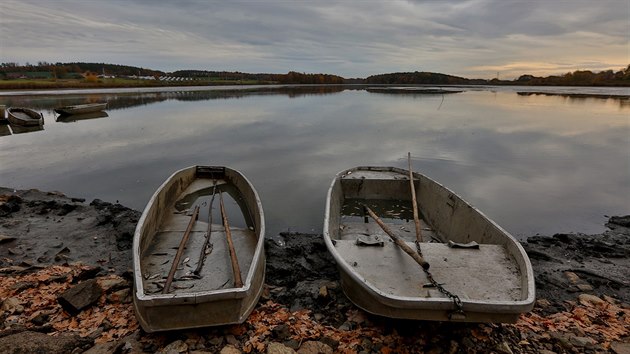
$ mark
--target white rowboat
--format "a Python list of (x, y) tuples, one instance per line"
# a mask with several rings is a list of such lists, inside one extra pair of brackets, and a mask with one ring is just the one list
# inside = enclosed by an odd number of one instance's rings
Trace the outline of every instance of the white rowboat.
[[(238, 171), (226, 167), (204, 166), (192, 166), (175, 172), (159, 187), (146, 206), (136, 228), (133, 244), (134, 288), (134, 304), (138, 320), (144, 330), (150, 332), (240, 323), (246, 320), (256, 304), (263, 289), (265, 266), (264, 243), (264, 217), (261, 203), (257, 193), (249, 181)], [(229, 228), (243, 284), (235, 284), (236, 272), (232, 268), (226, 230), (219, 214), (220, 197), (227, 200), (225, 204), (226, 216), (229, 220)], [(204, 247), (211, 214), (213, 216), (210, 231), (209, 247)], [(195, 220), (189, 213), (193, 209), (198, 210), (199, 219)], [(186, 228), (191, 228), (187, 242), (183, 242)], [(174, 275), (170, 286), (165, 286), (172, 270)], [(178, 248), (183, 249), (178, 259)]]
[(375, 221), (365, 216), (363, 206), (373, 209), (391, 230), (415, 250), (415, 226), (412, 214), (409, 171), (391, 167), (358, 167), (340, 172), (333, 180), (328, 192), (323, 233), (326, 244), (338, 266), (343, 290), (352, 302), (369, 313), (394, 318), (447, 321), (486, 322), (515, 322), (520, 314), (533, 308), (535, 297), (534, 277), (530, 261), (521, 245), (508, 233), (478, 210), (442, 185), (419, 173), (413, 175), (422, 230), (421, 253), (430, 266), (428, 270), (438, 284), (461, 301), (461, 309), (456, 305), (456, 301), (434, 286), (420, 265), (395, 245)]

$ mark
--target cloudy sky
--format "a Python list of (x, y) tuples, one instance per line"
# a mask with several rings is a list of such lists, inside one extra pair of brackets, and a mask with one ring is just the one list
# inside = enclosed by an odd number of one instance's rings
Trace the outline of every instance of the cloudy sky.
[(473, 78), (491, 78), (512, 79), (522, 74), (547, 75), (585, 69), (596, 71), (609, 69), (618, 70), (630, 64), (630, 0), (472, 0), (462, 1), (381, 0), (310, 1), (286, 0), (213, 1), (115, 0), (3, 0), (0, 5), (0, 62), (100, 62), (137, 66), (169, 72), (182, 69), (220, 70), (251, 72), (282, 73), (290, 71), (337, 74), (346, 77), (364, 77), (375, 74), (404, 71), (432, 71)]

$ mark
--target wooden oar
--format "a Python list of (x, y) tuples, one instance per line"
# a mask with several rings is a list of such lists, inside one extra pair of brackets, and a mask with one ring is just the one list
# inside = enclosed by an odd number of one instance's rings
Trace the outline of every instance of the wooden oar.
[(216, 186), (216, 178), (213, 182), (213, 188), (212, 197), (210, 201), (209, 206), (208, 224), (206, 237), (203, 245), (200, 251), (199, 260), (196, 268), (192, 273), (198, 276), (202, 268), (205, 261), (206, 257), (209, 252), (207, 250), (210, 240), (212, 231), (213, 215), (212, 211), (213, 203), (215, 198)]
[(191, 231), (198, 216), (199, 210), (200, 209), (198, 205), (196, 205), (186, 230), (180, 242), (178, 250), (173, 261), (172, 265), (162, 292), (164, 294), (168, 293), (176, 271), (178, 265)]
[(239, 264), (233, 244), (227, 216), (225, 211), (222, 193), (220, 190), (219, 194), (220, 196), (220, 205), (222, 217), (226, 235), (232, 268), (234, 276), (234, 286), (238, 288), (243, 286)]
[(416, 252), (404, 242), (401, 238), (394, 234), (390, 228), (365, 204), (364, 207), (368, 213), (376, 222), (383, 230), (394, 242), (394, 243), (415, 260), (423, 269), (427, 270), (430, 266), (419, 253)]
[(413, 213), (415, 225), (416, 233), (416, 237), (417, 247), (419, 251), (420, 249), (418, 244), (423, 241), (422, 240), (421, 230), (418, 209), (415, 189), (412, 169), (411, 164), (411, 156), (409, 151), (408, 153), (409, 176), (410, 182), (412, 199)]

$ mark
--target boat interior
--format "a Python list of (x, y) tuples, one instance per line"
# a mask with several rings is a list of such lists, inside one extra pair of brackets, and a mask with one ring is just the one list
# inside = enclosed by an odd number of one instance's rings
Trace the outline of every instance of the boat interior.
[[(145, 294), (161, 294), (183, 236), (191, 220), (195, 207), (199, 206), (198, 218), (193, 225), (169, 290), (169, 294), (200, 292), (234, 288), (235, 286), (225, 229), (222, 220), (220, 202), (222, 196), (242, 279), (246, 280), (256, 250), (258, 241), (251, 215), (238, 190), (226, 176), (208, 176), (201, 178), (183, 178), (181, 183), (182, 193), (167, 192), (164, 199), (166, 212), (156, 218), (156, 229), (143, 240), (141, 248), (141, 265), (143, 286)], [(211, 224), (209, 247), (203, 248)], [(195, 272), (202, 261), (203, 265), (198, 272)]]
[[(332, 188), (329, 233), (338, 254), (365, 282), (387, 295), (393, 297), (424, 299), (447, 297), (431, 285), (420, 265), (398, 247), (375, 221), (366, 212), (364, 205), (372, 209), (389, 228), (415, 250), (416, 231), (413, 214), (409, 177), (400, 171), (355, 170), (343, 176)], [(527, 299), (527, 280), (520, 274), (525, 261), (521, 259), (508, 237), (496, 225), (477, 213), (466, 203), (435, 182), (418, 175), (414, 177), (420, 220), (422, 241), (420, 245), (423, 256), (430, 266), (429, 270), (436, 281), (463, 301), (509, 302)]]

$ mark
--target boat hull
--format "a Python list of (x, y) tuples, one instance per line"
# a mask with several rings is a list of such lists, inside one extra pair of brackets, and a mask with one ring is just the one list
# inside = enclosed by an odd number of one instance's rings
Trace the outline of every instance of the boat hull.
[(53, 110), (59, 114), (69, 115), (82, 114), (90, 113), (99, 112), (105, 109), (107, 105), (106, 103), (99, 103), (95, 104), (88, 104), (68, 106), (60, 107)]
[[(146, 332), (186, 329), (238, 323), (244, 322), (258, 301), (263, 288), (265, 269), (264, 240), (264, 217), (261, 204), (256, 191), (246, 178), (237, 171), (225, 167), (203, 166), (193, 166), (176, 172), (164, 182), (152, 197), (143, 212), (135, 232), (133, 245), (134, 279), (134, 306), (139, 323)], [(210, 242), (213, 246), (211, 252), (206, 255), (198, 279), (187, 279), (202, 257), (200, 253), (209, 224), (200, 218), (195, 223), (182, 256), (183, 261), (178, 269), (170, 292), (163, 294), (155, 280), (164, 280), (168, 273), (177, 247), (190, 217), (177, 208), (177, 204), (192, 198), (201, 202), (196, 204), (209, 209), (208, 192), (214, 190), (215, 183), (227, 195), (228, 185), (235, 200), (234, 207), (248, 213), (249, 227), (230, 226), (234, 245), (244, 284), (241, 288), (234, 286), (225, 237), (225, 232), (218, 217), (213, 220)], [(218, 195), (213, 205), (213, 210), (219, 209)]]
[[(390, 167), (359, 167), (339, 173), (333, 180), (328, 193), (324, 225), (324, 238), (328, 249), (337, 263), (344, 292), (353, 303), (369, 313), (392, 318), (423, 320), (476, 322), (515, 322), (520, 314), (533, 308), (535, 296), (533, 272), (528, 257), (518, 242), (508, 233), (445, 187), (423, 175), (414, 172), (414, 180), (423, 230), (422, 254), (430, 266), (429, 270), (436, 281), (453, 294), (459, 297), (463, 305), (463, 314), (457, 312), (453, 300), (434, 287), (426, 286), (431, 283), (422, 268), (396, 246), (373, 221), (348, 214), (348, 201), (361, 200), (370, 206), (370, 201), (386, 201), (397, 205), (401, 200), (412, 206), (408, 171)], [(390, 218), (380, 212), (387, 225), (411, 247), (415, 249), (415, 229), (413, 220)], [(366, 235), (379, 238), (383, 246), (361, 246), (357, 239)], [(475, 249), (449, 247), (448, 241), (464, 244), (474, 241), (480, 246)]]

